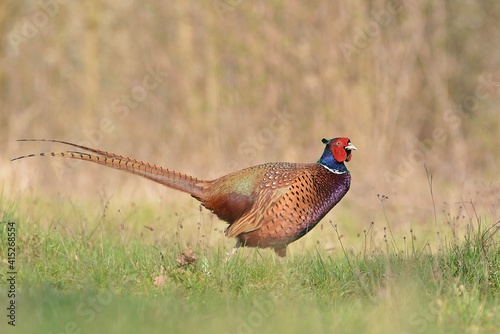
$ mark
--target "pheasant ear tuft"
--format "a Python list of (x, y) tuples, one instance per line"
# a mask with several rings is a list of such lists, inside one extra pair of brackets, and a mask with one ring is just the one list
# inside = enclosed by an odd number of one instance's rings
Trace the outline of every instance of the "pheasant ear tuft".
[(327, 144), (328, 142), (329, 141), (325, 138), (323, 138), (322, 141), (322, 143)]

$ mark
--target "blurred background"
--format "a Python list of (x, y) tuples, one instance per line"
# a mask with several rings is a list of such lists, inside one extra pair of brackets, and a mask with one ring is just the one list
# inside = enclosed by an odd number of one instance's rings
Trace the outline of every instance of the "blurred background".
[(126, 207), (131, 202), (149, 202), (173, 206), (197, 217), (197, 201), (146, 180), (91, 164), (38, 159), (10, 162), (13, 157), (29, 153), (67, 149), (55, 144), (15, 142), (21, 138), (46, 138), (66, 140), (122, 154), (204, 178), (214, 178), (240, 168), (271, 161), (316, 162), (324, 149), (320, 139), (347, 135), (358, 148), (348, 166), (352, 174), (352, 188), (341, 204), (326, 217), (341, 225), (348, 222), (361, 227), (384, 218), (378, 193), (386, 195), (385, 208), (395, 224), (409, 225), (428, 224), (433, 222), (433, 207), (426, 168), (431, 176), (438, 218), (458, 202), (473, 200), (478, 208), (498, 219), (500, 200), (499, 174), (500, 152), (500, 2), (492, 0), (466, 1), (278, 1), (218, 0), (196, 1), (65, 1), (51, 0), (33, 1), (3, 0), (0, 5), (0, 116), (1, 120), (0, 183), (4, 196), (21, 196), (33, 193), (77, 201), (98, 198), (103, 192)]

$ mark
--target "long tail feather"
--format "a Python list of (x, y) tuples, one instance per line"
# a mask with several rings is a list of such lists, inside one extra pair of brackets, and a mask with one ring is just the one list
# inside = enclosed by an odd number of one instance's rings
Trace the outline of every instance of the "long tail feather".
[(12, 161), (39, 156), (45, 156), (60, 157), (86, 161), (91, 162), (127, 172), (144, 177), (174, 189), (189, 193), (197, 198), (202, 198), (203, 192), (202, 184), (207, 182), (182, 173), (173, 171), (148, 163), (135, 159), (113, 153), (59, 140), (35, 139), (21, 139), (20, 141), (54, 142), (74, 147), (91, 153), (75, 151), (57, 152), (49, 152), (25, 155), (14, 158)]

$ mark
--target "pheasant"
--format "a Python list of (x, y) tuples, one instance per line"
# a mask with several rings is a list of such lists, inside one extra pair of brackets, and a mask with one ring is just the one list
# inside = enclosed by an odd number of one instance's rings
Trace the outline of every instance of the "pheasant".
[(357, 148), (345, 137), (321, 140), (326, 146), (323, 153), (317, 163), (296, 163), (278, 162), (262, 164), (237, 171), (213, 180), (204, 180), (124, 156), (60, 140), (48, 140), (24, 139), (19, 141), (44, 141), (64, 144), (73, 147), (73, 150), (25, 155), (12, 159), (12, 161), (35, 156), (53, 156), (88, 161), (135, 174), (157, 182), (171, 188), (185, 192), (201, 202), (203, 206), (229, 224), (225, 231), (226, 237), (235, 237), (237, 241), (228, 258), (241, 246), (264, 248), (272, 248), (279, 257), (285, 257), (287, 245), (304, 236), (342, 199), (349, 189), (351, 177), (344, 163), (351, 160), (351, 151)]

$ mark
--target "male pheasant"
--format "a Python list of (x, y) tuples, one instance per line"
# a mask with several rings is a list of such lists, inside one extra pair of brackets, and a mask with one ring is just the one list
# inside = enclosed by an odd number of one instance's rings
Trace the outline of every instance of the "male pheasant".
[(286, 256), (286, 247), (306, 234), (339, 202), (349, 189), (351, 177), (344, 163), (351, 159), (351, 151), (357, 149), (346, 136), (322, 141), (326, 146), (322, 155), (317, 163), (290, 163), (282, 162), (268, 163), (240, 170), (210, 181), (200, 179), (124, 156), (59, 140), (20, 140), (24, 141), (47, 141), (65, 144), (83, 151), (73, 151), (32, 154), (18, 157), (11, 161), (36, 156), (55, 156), (88, 161), (136, 174), (167, 186), (190, 194), (220, 218), (229, 224), (225, 232), (226, 236), (236, 238), (237, 242), (230, 255), (234, 253), (240, 246), (271, 248), (281, 257)]

